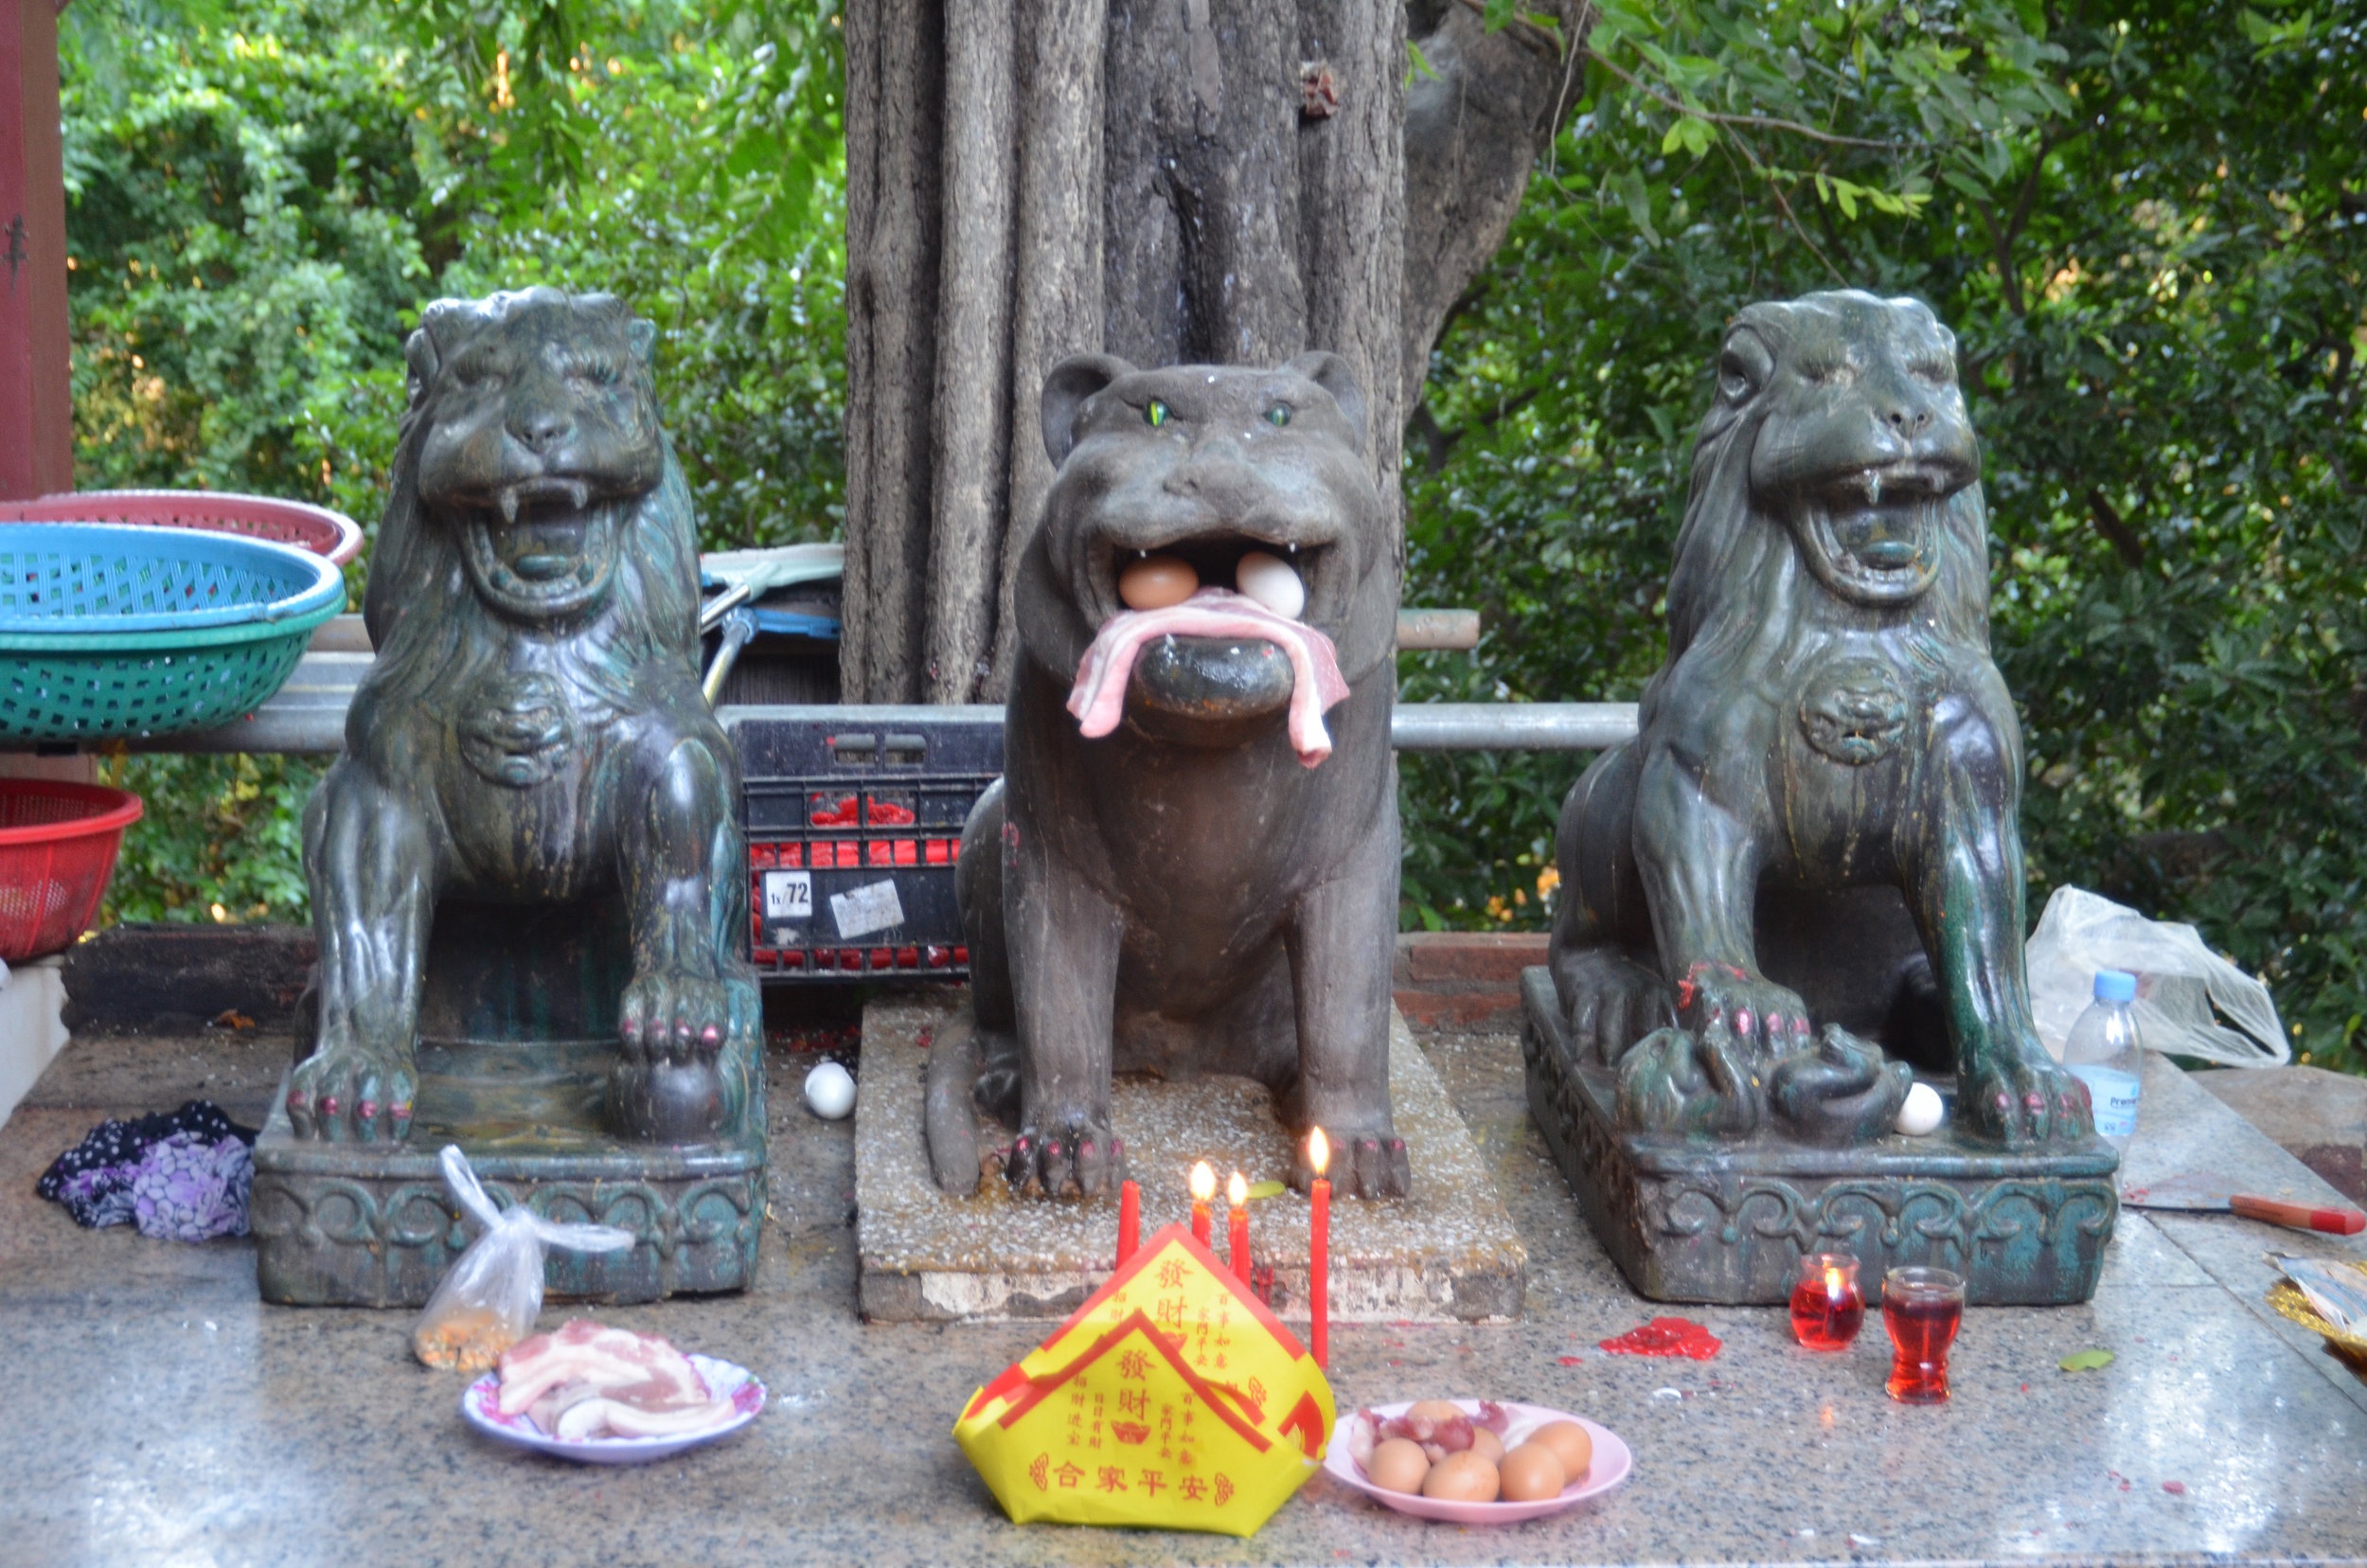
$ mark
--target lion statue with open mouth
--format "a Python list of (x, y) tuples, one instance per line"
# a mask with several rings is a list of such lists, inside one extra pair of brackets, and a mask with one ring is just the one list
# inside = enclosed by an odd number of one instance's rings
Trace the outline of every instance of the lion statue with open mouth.
[(654, 329), (614, 297), (538, 289), (430, 306), (407, 346), (410, 400), (374, 556), (365, 616), (379, 655), (352, 703), (344, 751), (314, 794), (305, 819), (305, 861), (320, 950), (317, 1042), (292, 1078), (287, 1106), (297, 1136), (333, 1141), (400, 1139), (409, 1131), (418, 1078), (416, 1050), (430, 937), (446, 900), (489, 909), (495, 930), (562, 904), (629, 931), (630, 978), (591, 1010), (615, 1019), (620, 1049), (605, 1088), (605, 1121), (619, 1136), (677, 1145), (715, 1141), (738, 1131), (756, 1086), (759, 1001), (748, 960), (748, 893), (734, 755), (698, 689), (696, 541), (690, 495), (660, 423), (650, 361)]
[(1623, 1120), (1647, 1129), (1743, 1137), (1766, 1126), (1814, 1142), (1851, 1143), (1887, 1131), (1908, 1078), (1879, 1047), (1955, 1078), (1959, 1126), (2011, 1146), (2079, 1139), (2091, 1131), (2086, 1092), (2049, 1059), (2035, 1033), (2023, 965), (2024, 865), (2017, 821), (2024, 755), (2015, 709), (1988, 650), (1986, 536), (1978, 446), (1957, 382), (1954, 338), (1921, 303), (1840, 291), (1745, 309), (1727, 330), (1667, 595), (1670, 655), (1642, 697), (1639, 738), (1597, 759), (1569, 793), (1557, 834), (1562, 890), (1549, 962), (1575, 1054), (1618, 1068)]

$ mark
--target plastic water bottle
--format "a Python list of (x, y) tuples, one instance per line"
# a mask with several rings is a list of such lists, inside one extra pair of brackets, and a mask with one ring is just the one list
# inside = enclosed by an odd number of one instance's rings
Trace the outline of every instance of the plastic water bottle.
[(2125, 971), (2104, 970), (2095, 973), (2092, 1003), (2074, 1023), (2066, 1042), (2063, 1065), (2089, 1086), (2096, 1131), (2119, 1149), (2126, 1150), (2136, 1130), (2141, 1082), (2140, 1042), (2133, 1012), (2137, 978)]

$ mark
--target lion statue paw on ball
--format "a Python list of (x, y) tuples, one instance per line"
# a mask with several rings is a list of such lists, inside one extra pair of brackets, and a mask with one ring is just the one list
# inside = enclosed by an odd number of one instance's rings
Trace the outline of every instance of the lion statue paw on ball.
[(1016, 1129), (1002, 1173), (1022, 1195), (1088, 1195), (1115, 1188), (1126, 1161), (1111, 1122), (1112, 1072), (1140, 1071), (1178, 1079), (1220, 1072), (1261, 1079), (1301, 1141), (1296, 1182), (1308, 1183), (1305, 1132), (1320, 1125), (1339, 1151), (1329, 1172), (1343, 1192), (1378, 1198), (1408, 1191), (1410, 1160), (1391, 1116), (1388, 1060), (1399, 833), (1390, 738), (1398, 558), (1365, 451), (1363, 401), (1344, 360), (1313, 352), (1273, 368), (1179, 365), (1146, 370), (1100, 354), (1062, 362), (1044, 384), (1041, 427), (1057, 473), (1018, 573), (1015, 607), (1023, 652), (1006, 710), (1006, 779), (983, 795), (968, 820), (957, 867), (957, 896), (972, 958), (974, 1037), (940, 1030), (931, 1060), (928, 1131), (939, 1184), (967, 1192), (982, 1178), (972, 1100)]
[(1575, 1053), (1620, 1069), (1623, 1115), (1653, 1128), (1736, 1137), (1771, 1119), (1813, 1141), (1853, 1141), (1883, 1132), (1907, 1078), (1858, 1035), (1957, 1079), (1956, 1120), (1972, 1134), (2014, 1146), (2081, 1139), (2092, 1126), (2084, 1090), (2043, 1051), (2033, 1025), (2023, 964), (2024, 862), (2016, 821), (2024, 759), (2016, 711), (1988, 650), (1985, 518), (1977, 443), (1956, 379), (1954, 338), (1920, 302), (1841, 291), (1746, 308), (1728, 327), (1667, 592), (1670, 655), (1642, 696), (1639, 737), (1597, 759), (1569, 793), (1557, 832), (1561, 889), (1549, 962)]
[(297, 1136), (336, 1141), (403, 1138), (418, 1089), (416, 1041), (429, 937), (442, 899), (517, 906), (622, 902), (630, 933), (631, 976), (616, 1003), (620, 1046), (606, 1087), (606, 1121), (624, 1137), (679, 1144), (718, 1140), (739, 1130), (758, 1071), (758, 991), (748, 959), (747, 854), (736, 815), (737, 762), (698, 688), (696, 534), (687, 487), (661, 427), (650, 367), (653, 329), (613, 296), (539, 289), (431, 305), (407, 344), (410, 398), (374, 555), (365, 616), (378, 654), (349, 710), (345, 751), (315, 792), (305, 817), (304, 856), (320, 947), (317, 1043), (294, 1072), (287, 1105)]

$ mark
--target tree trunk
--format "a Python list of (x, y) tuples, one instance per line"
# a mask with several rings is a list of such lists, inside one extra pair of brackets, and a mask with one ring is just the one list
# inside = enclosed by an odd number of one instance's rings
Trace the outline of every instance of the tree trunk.
[[(848, 488), (842, 686), (849, 702), (999, 701), (1016, 652), (1010, 580), (1052, 475), (1035, 416), (1043, 374), (1067, 354), (1106, 350), (1145, 365), (1182, 362), (1266, 365), (1324, 347), (1349, 361), (1368, 397), (1375, 478), (1395, 505), (1403, 423), (1446, 312), (1502, 241), (1536, 155), (1565, 110), (1570, 80), (1551, 38), (1522, 27), (1489, 36), (1468, 0), (1407, 7), (1382, 0), (876, 0), (848, 9)], [(1409, 9), (1433, 76), (1408, 76)]]

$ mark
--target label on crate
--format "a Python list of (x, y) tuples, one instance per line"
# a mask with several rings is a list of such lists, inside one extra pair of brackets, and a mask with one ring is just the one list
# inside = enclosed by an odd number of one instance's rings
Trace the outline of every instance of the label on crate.
[(762, 874), (763, 918), (769, 922), (796, 922), (811, 919), (813, 913), (811, 877), (810, 872), (767, 871)]
[(893, 879), (866, 884), (830, 898), (829, 902), (841, 937), (855, 938), (903, 924), (905, 918)]

